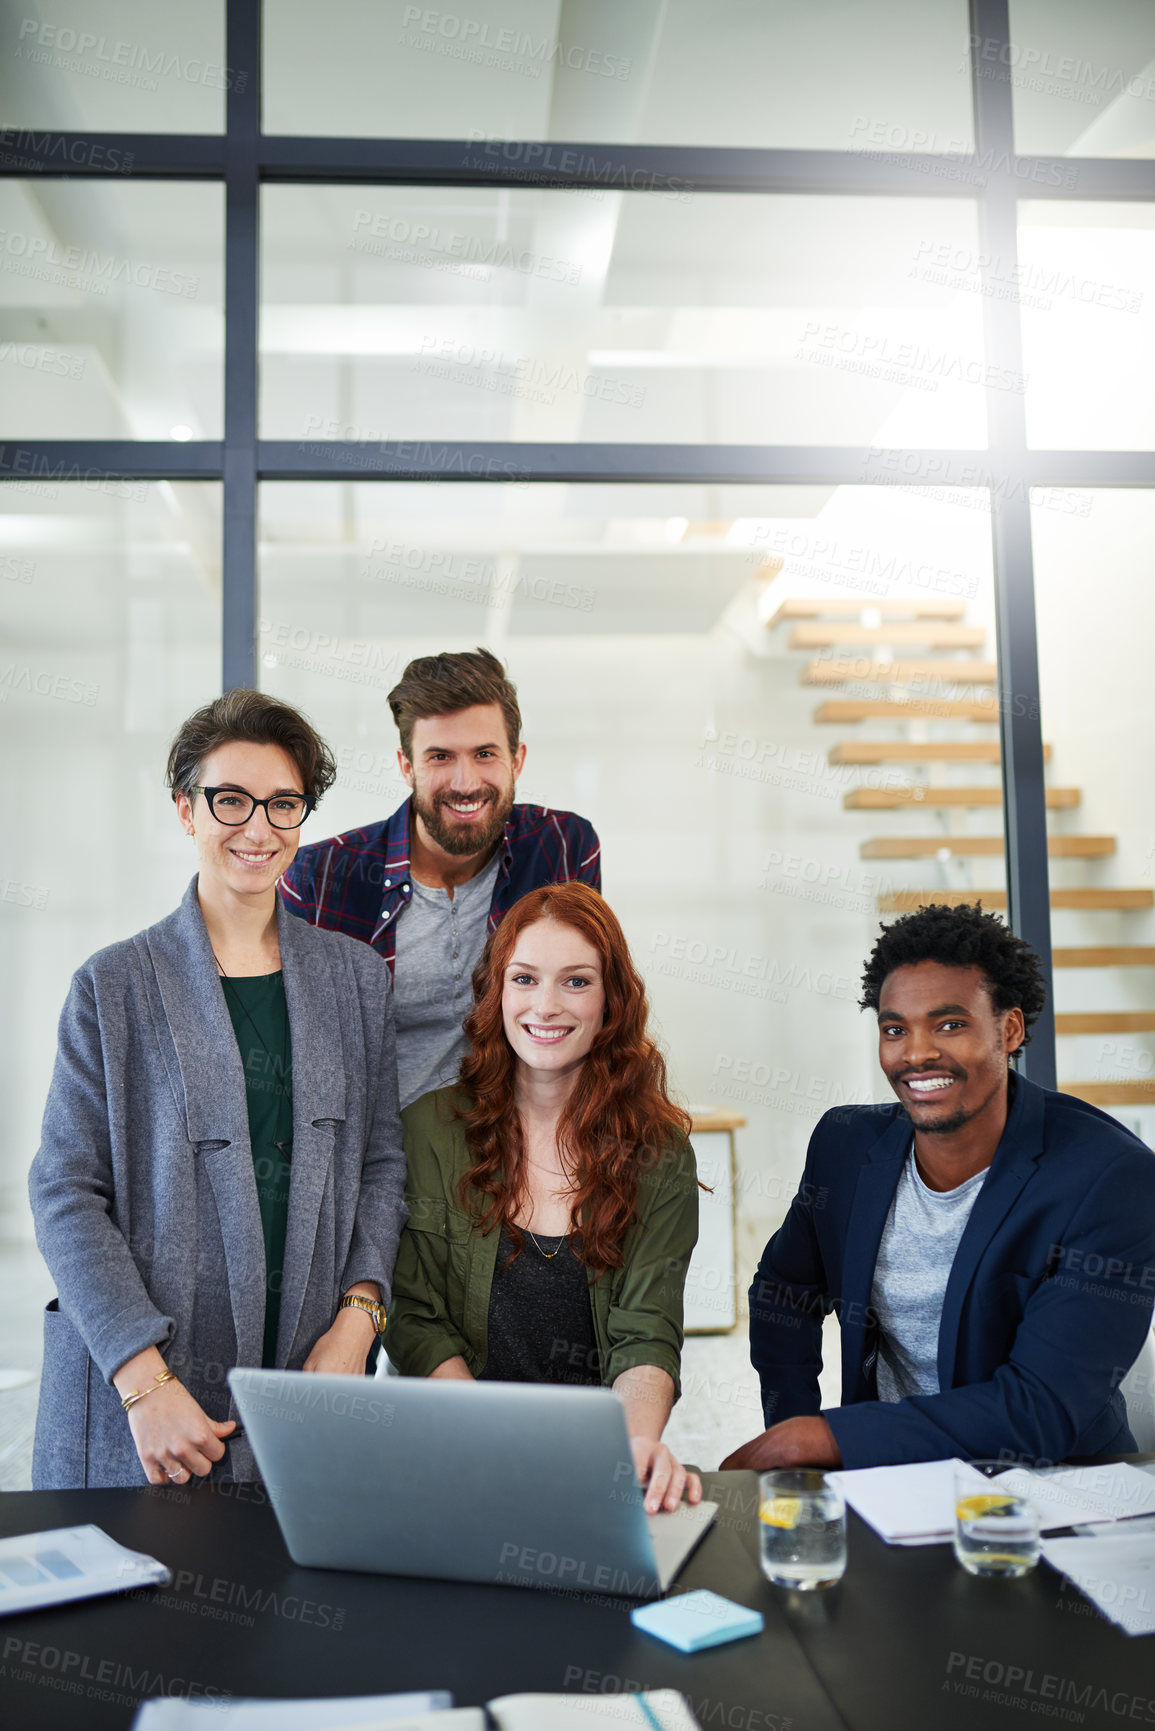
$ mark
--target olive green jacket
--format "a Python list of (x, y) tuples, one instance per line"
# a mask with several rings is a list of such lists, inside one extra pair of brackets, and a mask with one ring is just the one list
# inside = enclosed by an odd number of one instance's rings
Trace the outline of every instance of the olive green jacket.
[[(480, 1375), (488, 1359), (488, 1311), (500, 1234), (496, 1227), (484, 1233), (462, 1206), (460, 1180), (473, 1163), (465, 1144), (464, 1124), (453, 1115), (453, 1104), (464, 1099), (456, 1088), (446, 1088), (425, 1095), (402, 1112), (403, 1139), (408, 1161), (406, 1196), (410, 1217), (402, 1235), (393, 1277), (385, 1350), (403, 1375), (426, 1376), (447, 1359), (460, 1354), (473, 1375)], [(680, 1135), (668, 1154), (640, 1174), (637, 1202), (638, 1218), (622, 1242), (622, 1265), (590, 1281), (594, 1328), (605, 1385), (611, 1385), (622, 1372), (639, 1365), (654, 1365), (669, 1373), (678, 1395), (684, 1284), (698, 1229), (698, 1191), (694, 1156), (688, 1140)]]

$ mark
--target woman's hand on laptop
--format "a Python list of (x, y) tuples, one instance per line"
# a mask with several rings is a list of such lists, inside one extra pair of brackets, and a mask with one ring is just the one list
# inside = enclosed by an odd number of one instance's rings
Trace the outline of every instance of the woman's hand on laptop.
[(673, 1406), (675, 1389), (673, 1380), (664, 1369), (643, 1363), (622, 1372), (614, 1379), (613, 1388), (625, 1404), (627, 1428), (639, 1481), (646, 1489), (644, 1508), (647, 1513), (676, 1509), (685, 1494), (692, 1504), (701, 1500), (702, 1490), (700, 1479), (685, 1469), (660, 1438)]
[(702, 1499), (702, 1486), (698, 1475), (684, 1468), (665, 1443), (648, 1437), (635, 1435), (630, 1438), (634, 1462), (639, 1482), (645, 1489), (644, 1508), (646, 1513), (675, 1510), (684, 1498), (693, 1505)]

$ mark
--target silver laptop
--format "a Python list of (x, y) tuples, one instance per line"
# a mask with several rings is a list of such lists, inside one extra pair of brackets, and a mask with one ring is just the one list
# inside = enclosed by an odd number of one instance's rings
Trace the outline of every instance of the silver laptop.
[(308, 1374), (284, 1370), (234, 1369), (228, 1381), (290, 1554), (299, 1565), (649, 1598), (666, 1590), (713, 1520), (713, 1502), (647, 1517), (633, 1465), (622, 1404), (610, 1390), (536, 1385)]

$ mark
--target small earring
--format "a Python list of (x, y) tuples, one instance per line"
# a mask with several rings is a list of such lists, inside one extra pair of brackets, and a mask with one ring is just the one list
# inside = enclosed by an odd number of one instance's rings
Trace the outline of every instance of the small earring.
[(189, 839), (195, 839), (195, 831), (194, 827), (190, 825), (186, 833), (187, 833)]

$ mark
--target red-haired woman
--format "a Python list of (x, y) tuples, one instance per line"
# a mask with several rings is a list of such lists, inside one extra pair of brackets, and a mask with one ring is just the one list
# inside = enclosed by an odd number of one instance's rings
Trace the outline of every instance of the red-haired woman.
[(621, 1396), (647, 1511), (701, 1499), (701, 1486), (660, 1440), (678, 1390), (684, 1277), (697, 1235), (697, 1182), (687, 1114), (668, 1100), (664, 1059), (646, 1033), (647, 999), (617, 920), (599, 893), (579, 882), (536, 889), (516, 903), (490, 938), (474, 976), (475, 1006), (464, 1027), (470, 1044), (457, 1086), (426, 1094), (403, 1112), (410, 1216), (396, 1264), (385, 1349), (402, 1374), (453, 1378), (608, 1385)]

